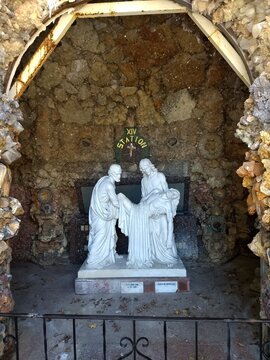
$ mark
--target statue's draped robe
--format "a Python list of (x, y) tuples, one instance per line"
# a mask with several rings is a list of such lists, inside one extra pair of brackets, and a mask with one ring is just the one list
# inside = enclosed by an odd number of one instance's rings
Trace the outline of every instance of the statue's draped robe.
[(101, 268), (115, 262), (115, 247), (117, 238), (115, 226), (118, 215), (118, 202), (115, 190), (115, 186), (113, 180), (108, 176), (104, 176), (98, 181), (93, 190), (89, 211), (89, 221), (90, 229), (88, 247), (89, 254), (87, 260), (88, 266), (94, 268)]
[(177, 252), (174, 239), (173, 230), (173, 218), (175, 215), (180, 196), (179, 192), (174, 189), (169, 189), (164, 175), (158, 172), (154, 172), (149, 176), (145, 176), (142, 180), (142, 201), (137, 205), (132, 203), (124, 196), (119, 199), (120, 208), (119, 217), (119, 226), (123, 233), (129, 237), (128, 258), (127, 266), (138, 268), (150, 267), (154, 261), (165, 264), (172, 265), (177, 262)]
[(173, 189), (169, 189), (166, 179), (163, 173), (157, 172), (152, 172), (151, 176), (144, 176), (141, 182), (142, 196), (142, 202), (143, 202), (149, 205), (151, 215), (149, 220), (150, 224), (150, 244), (152, 252), (152, 259), (160, 263), (169, 264), (174, 264), (177, 260), (177, 252), (174, 239), (173, 230), (173, 218), (175, 215), (180, 196), (179, 192)]
[(129, 237), (128, 253), (128, 257), (127, 266), (134, 268), (146, 268), (152, 266), (152, 258), (150, 244), (149, 221), (149, 217), (148, 208), (140, 204), (131, 204), (129, 211), (128, 212), (122, 201), (119, 201), (120, 205), (119, 218), (119, 227), (124, 234)]

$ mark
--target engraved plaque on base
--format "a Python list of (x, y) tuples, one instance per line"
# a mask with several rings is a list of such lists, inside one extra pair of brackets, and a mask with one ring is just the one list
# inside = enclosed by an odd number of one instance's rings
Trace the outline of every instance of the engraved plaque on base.
[(143, 282), (121, 282), (121, 293), (131, 294), (138, 293), (144, 293), (144, 286)]
[(178, 282), (176, 281), (156, 281), (155, 284), (155, 293), (174, 293), (178, 291)]

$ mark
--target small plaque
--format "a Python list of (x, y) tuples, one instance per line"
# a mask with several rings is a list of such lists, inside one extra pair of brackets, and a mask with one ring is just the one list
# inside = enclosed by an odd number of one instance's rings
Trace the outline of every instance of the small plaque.
[(129, 294), (138, 293), (144, 293), (144, 286), (143, 282), (121, 282), (121, 293), (131, 293)]
[(155, 284), (155, 292), (158, 293), (173, 293), (177, 292), (178, 288), (178, 282), (176, 281), (156, 281)]

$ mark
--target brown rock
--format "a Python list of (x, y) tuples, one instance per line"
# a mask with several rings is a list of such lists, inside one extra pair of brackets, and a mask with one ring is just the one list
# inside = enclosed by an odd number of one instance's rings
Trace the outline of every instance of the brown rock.
[(247, 176), (246, 175), (243, 179), (242, 185), (244, 186), (242, 187), (248, 188), (252, 187), (253, 183), (253, 179), (251, 177)]
[(0, 163), (0, 187), (1, 195), (4, 196), (8, 196), (9, 194), (11, 183), (11, 173), (10, 169), (3, 164)]
[(224, 121), (224, 117), (222, 111), (217, 112), (209, 111), (207, 112), (206, 112), (202, 121), (202, 125), (204, 129), (206, 129), (212, 132), (216, 131), (220, 128)]
[(206, 159), (216, 159), (222, 156), (223, 150), (223, 142), (221, 136), (215, 133), (208, 133), (204, 134), (203, 135), (199, 141), (198, 150), (199, 155)]
[[(200, 53), (204, 51), (205, 51), (205, 46), (202, 40), (201, 41), (200, 33), (195, 35), (193, 31), (190, 31), (190, 29), (185, 29), (179, 26), (173, 29), (174, 33), (175, 40), (180, 46), (184, 52), (187, 52), (192, 54), (196, 53)], [(190, 26), (191, 28), (194, 26), (191, 22)], [(196, 32), (196, 29), (192, 29), (195, 30)]]
[(137, 66), (137, 68), (146, 70), (150, 69), (154, 66), (158, 66), (166, 64), (176, 53), (178, 48), (175, 45), (173, 36), (167, 26), (164, 30), (163, 25), (156, 25), (152, 26), (144, 23), (144, 26), (142, 26), (137, 30), (138, 34), (138, 41), (129, 40), (125, 34), (118, 36), (117, 42), (122, 48), (122, 50), (125, 56), (130, 62), (134, 62)]
[(253, 177), (262, 175), (264, 171), (263, 165), (260, 163), (254, 161), (250, 161), (248, 162), (244, 162), (242, 167), (237, 170), (237, 174), (241, 177), (244, 173), (247, 174), (243, 176), (248, 176)]
[(140, 90), (138, 91), (139, 105), (139, 106), (137, 110), (137, 114), (140, 125), (146, 126), (147, 125), (156, 125), (164, 123), (164, 121), (161, 115), (157, 112), (155, 108), (151, 97), (147, 95), (144, 91)]
[(221, 59), (219, 60), (215, 61), (209, 68), (207, 72), (207, 85), (210, 86), (218, 86), (224, 79), (224, 67), (227, 68), (226, 63)]
[(261, 232), (259, 232), (253, 239), (252, 241), (248, 246), (250, 249), (256, 256), (264, 258), (265, 256), (265, 252), (261, 236)]
[(90, 161), (96, 158), (100, 161), (113, 160), (113, 151), (114, 143), (113, 128), (106, 126), (96, 126), (76, 127), (72, 124), (62, 124), (59, 130), (60, 145), (60, 149), (57, 149), (57, 143), (54, 151), (58, 151), (58, 157), (63, 161), (75, 162), (78, 161)]
[(245, 156), (246, 160), (251, 161), (261, 162), (261, 160), (260, 156), (259, 156), (257, 151), (253, 151), (251, 150), (247, 152), (246, 151)]
[(262, 159), (266, 159), (270, 158), (270, 149), (269, 145), (265, 144), (261, 144), (258, 150), (258, 153), (261, 158)]
[[(169, 62), (163, 67), (162, 78), (161, 78), (164, 85), (167, 89), (174, 90), (179, 90), (185, 88), (191, 87), (195, 88), (200, 87), (205, 80), (205, 68), (206, 66), (204, 60), (196, 58), (195, 56), (191, 56), (187, 54), (179, 53)], [(189, 70), (192, 69), (192, 71)]]
[(10, 290), (8, 289), (3, 290), (5, 291), (0, 291), (0, 312), (4, 313), (8, 313), (12, 312), (13, 308), (14, 308), (14, 304), (15, 304)]
[(270, 230), (270, 209), (269, 209), (265, 211), (263, 215), (261, 220), (263, 225), (265, 229)]
[(138, 78), (137, 69), (135, 65), (130, 63), (125, 63), (123, 64), (119, 64), (119, 68), (121, 73), (124, 75), (122, 81), (125, 86), (136, 86), (138, 83)]
[(198, 106), (205, 110), (206, 116), (209, 111), (213, 113), (217, 113), (218, 114), (222, 113), (223, 109), (223, 97), (219, 90), (215, 88), (208, 88), (204, 90), (206, 91), (201, 92), (199, 97)]
[(44, 66), (44, 70), (41, 74), (39, 80), (39, 86), (40, 86), (47, 90), (50, 90), (60, 84), (61, 84), (66, 74), (66, 69), (64, 66), (60, 66), (57, 62), (47, 61)]
[(249, 172), (245, 169), (243, 165), (237, 169), (236, 172), (239, 177), (245, 177), (249, 175)]
[(9, 198), (7, 197), (1, 197), (0, 200), (0, 208), (5, 208), (9, 207)]

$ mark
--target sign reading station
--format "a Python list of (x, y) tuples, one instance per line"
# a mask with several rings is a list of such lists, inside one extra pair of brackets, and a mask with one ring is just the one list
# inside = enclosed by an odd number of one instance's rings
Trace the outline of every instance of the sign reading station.
[(115, 157), (118, 162), (123, 161), (130, 161), (134, 162), (138, 161), (143, 158), (149, 157), (149, 146), (147, 142), (144, 137), (140, 136), (138, 129), (139, 128), (131, 127), (125, 129), (125, 133), (122, 136), (117, 142), (115, 146)]

